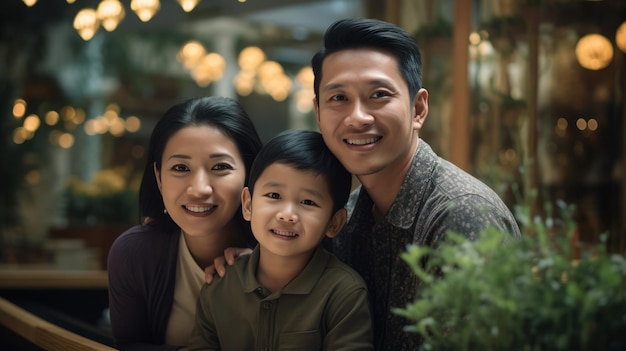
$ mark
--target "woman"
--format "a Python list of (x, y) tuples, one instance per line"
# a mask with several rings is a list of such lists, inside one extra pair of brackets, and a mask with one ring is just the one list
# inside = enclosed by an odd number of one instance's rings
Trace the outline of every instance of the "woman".
[(241, 106), (232, 99), (220, 97), (205, 97), (188, 100), (169, 109), (156, 125), (150, 139), (147, 160), (139, 193), (139, 206), (141, 215), (149, 220), (144, 224), (132, 227), (117, 238), (112, 246), (108, 257), (109, 297), (112, 331), (117, 347), (122, 350), (176, 350), (185, 348), (193, 327), (197, 296), (205, 279), (204, 268), (212, 264), (214, 259), (222, 255), (226, 247), (252, 247), (255, 243), (248, 224), (244, 221), (241, 212), (241, 191), (247, 184), (249, 169), (262, 144), (252, 122)]

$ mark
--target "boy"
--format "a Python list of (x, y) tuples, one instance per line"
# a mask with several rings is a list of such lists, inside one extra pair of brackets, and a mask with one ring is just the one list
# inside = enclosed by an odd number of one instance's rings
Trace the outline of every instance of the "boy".
[(242, 193), (242, 210), (244, 218), (250, 222), (253, 233), (259, 243), (252, 254), (240, 257), (225, 276), (203, 286), (198, 302), (195, 329), (189, 346), (190, 350), (319, 350), (373, 350), (373, 337), (366, 285), (357, 273), (321, 247), (323, 237), (333, 238), (346, 223), (347, 213), (344, 206), (350, 194), (351, 176), (325, 145), (320, 132), (292, 130), (280, 134), (265, 145), (254, 161), (251, 171), (249, 185)]

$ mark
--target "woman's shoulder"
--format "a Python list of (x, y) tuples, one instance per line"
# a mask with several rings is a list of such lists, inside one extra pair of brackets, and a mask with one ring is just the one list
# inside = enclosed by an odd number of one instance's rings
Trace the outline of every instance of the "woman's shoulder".
[(143, 253), (153, 253), (156, 255), (162, 254), (163, 250), (168, 251), (174, 249), (174, 244), (178, 242), (179, 236), (174, 233), (161, 230), (153, 226), (144, 224), (142, 225), (136, 225), (130, 228), (118, 236), (113, 243), (110, 250), (110, 255), (140, 255)]

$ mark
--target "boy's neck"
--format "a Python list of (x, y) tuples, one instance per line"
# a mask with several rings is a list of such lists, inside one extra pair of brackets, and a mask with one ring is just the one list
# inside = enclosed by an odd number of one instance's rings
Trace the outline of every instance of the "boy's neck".
[(314, 250), (308, 255), (302, 255), (294, 257), (283, 257), (274, 255), (266, 251), (260, 248), (259, 263), (256, 274), (257, 279), (261, 285), (272, 292), (280, 291), (282, 289), (302, 272), (311, 260)]

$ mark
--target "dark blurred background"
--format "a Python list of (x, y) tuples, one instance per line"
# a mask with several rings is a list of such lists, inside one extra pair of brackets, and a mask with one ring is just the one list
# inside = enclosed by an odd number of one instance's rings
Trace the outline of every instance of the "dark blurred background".
[(23, 0), (3, 0), (0, 5), (0, 264), (36, 264), (75, 269), (105, 269), (108, 246), (123, 230), (138, 222), (136, 193), (148, 136), (155, 121), (174, 103), (199, 95), (226, 95), (240, 100), (253, 118), (264, 141), (285, 128), (316, 128), (312, 107), (312, 78), (309, 64), (327, 25), (342, 17), (374, 17), (397, 23), (415, 36), (423, 51), (424, 83), (430, 94), (430, 113), (421, 135), (442, 155), (492, 186), (514, 211), (519, 205), (531, 209), (532, 215), (551, 216), (549, 206), (561, 200), (575, 207), (574, 218), (581, 241), (596, 244), (602, 234), (608, 234), (607, 248), (623, 253), (626, 245), (626, 177), (624, 173), (626, 4), (623, 0), (587, 1), (435, 0), (202, 0), (188, 13), (177, 0), (161, 0), (159, 9), (145, 22), (130, 8), (130, 0), (107, 0), (121, 6), (125, 12), (114, 29), (115, 14), (101, 18), (90, 38), (88, 21), (75, 26), (80, 11), (104, 6), (104, 0), (40, 0), (28, 7)]

